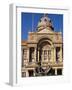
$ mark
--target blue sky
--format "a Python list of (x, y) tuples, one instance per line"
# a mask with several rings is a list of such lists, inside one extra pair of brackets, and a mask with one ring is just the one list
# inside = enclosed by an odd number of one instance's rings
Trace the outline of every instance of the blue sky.
[[(36, 29), (38, 22), (40, 19), (44, 14), (45, 13), (26, 13), (22, 12), (21, 15), (21, 39), (23, 40), (27, 40), (28, 36), (28, 32), (31, 31), (29, 32), (33, 31), (36, 31)], [(54, 31), (57, 32), (61, 31), (63, 34), (63, 15), (61, 14), (46, 14), (51, 20), (53, 24), (54, 27)], [(33, 20), (33, 25), (32, 23)]]

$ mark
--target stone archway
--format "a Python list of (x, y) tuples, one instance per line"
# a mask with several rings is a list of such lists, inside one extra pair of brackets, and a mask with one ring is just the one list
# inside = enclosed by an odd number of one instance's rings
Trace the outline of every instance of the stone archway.
[(40, 62), (45, 60), (49, 60), (51, 56), (51, 49), (53, 46), (52, 41), (50, 39), (46, 38), (43, 38), (39, 40), (37, 46), (37, 53), (38, 51), (37, 56), (37, 61), (41, 61)]

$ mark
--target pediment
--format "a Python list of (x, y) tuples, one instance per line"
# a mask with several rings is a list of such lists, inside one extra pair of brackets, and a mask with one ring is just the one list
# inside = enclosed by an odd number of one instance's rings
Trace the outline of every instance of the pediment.
[(54, 31), (46, 29), (45, 29), (38, 31), (38, 33), (54, 33)]

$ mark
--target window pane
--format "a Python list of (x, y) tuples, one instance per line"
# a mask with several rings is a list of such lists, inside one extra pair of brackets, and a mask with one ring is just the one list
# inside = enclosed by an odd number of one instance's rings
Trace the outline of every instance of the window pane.
[(44, 60), (48, 59), (47, 58), (47, 50), (44, 50)]
[(51, 58), (51, 50), (48, 50), (48, 60), (52, 59)]

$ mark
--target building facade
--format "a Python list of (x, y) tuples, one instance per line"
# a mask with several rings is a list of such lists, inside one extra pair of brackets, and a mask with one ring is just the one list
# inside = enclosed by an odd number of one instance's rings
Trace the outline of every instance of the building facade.
[(36, 32), (29, 32), (28, 35), (28, 40), (24, 41), (22, 41), (21, 52), (22, 50), (22, 62), (21, 71), (22, 77), (40, 76), (43, 76), (48, 75), (46, 76), (53, 75), (62, 75), (63, 67), (63, 44), (62, 33), (60, 32), (56, 32), (55, 33), (54, 28), (52, 24), (52, 22), (46, 15), (42, 17), (38, 23)]

